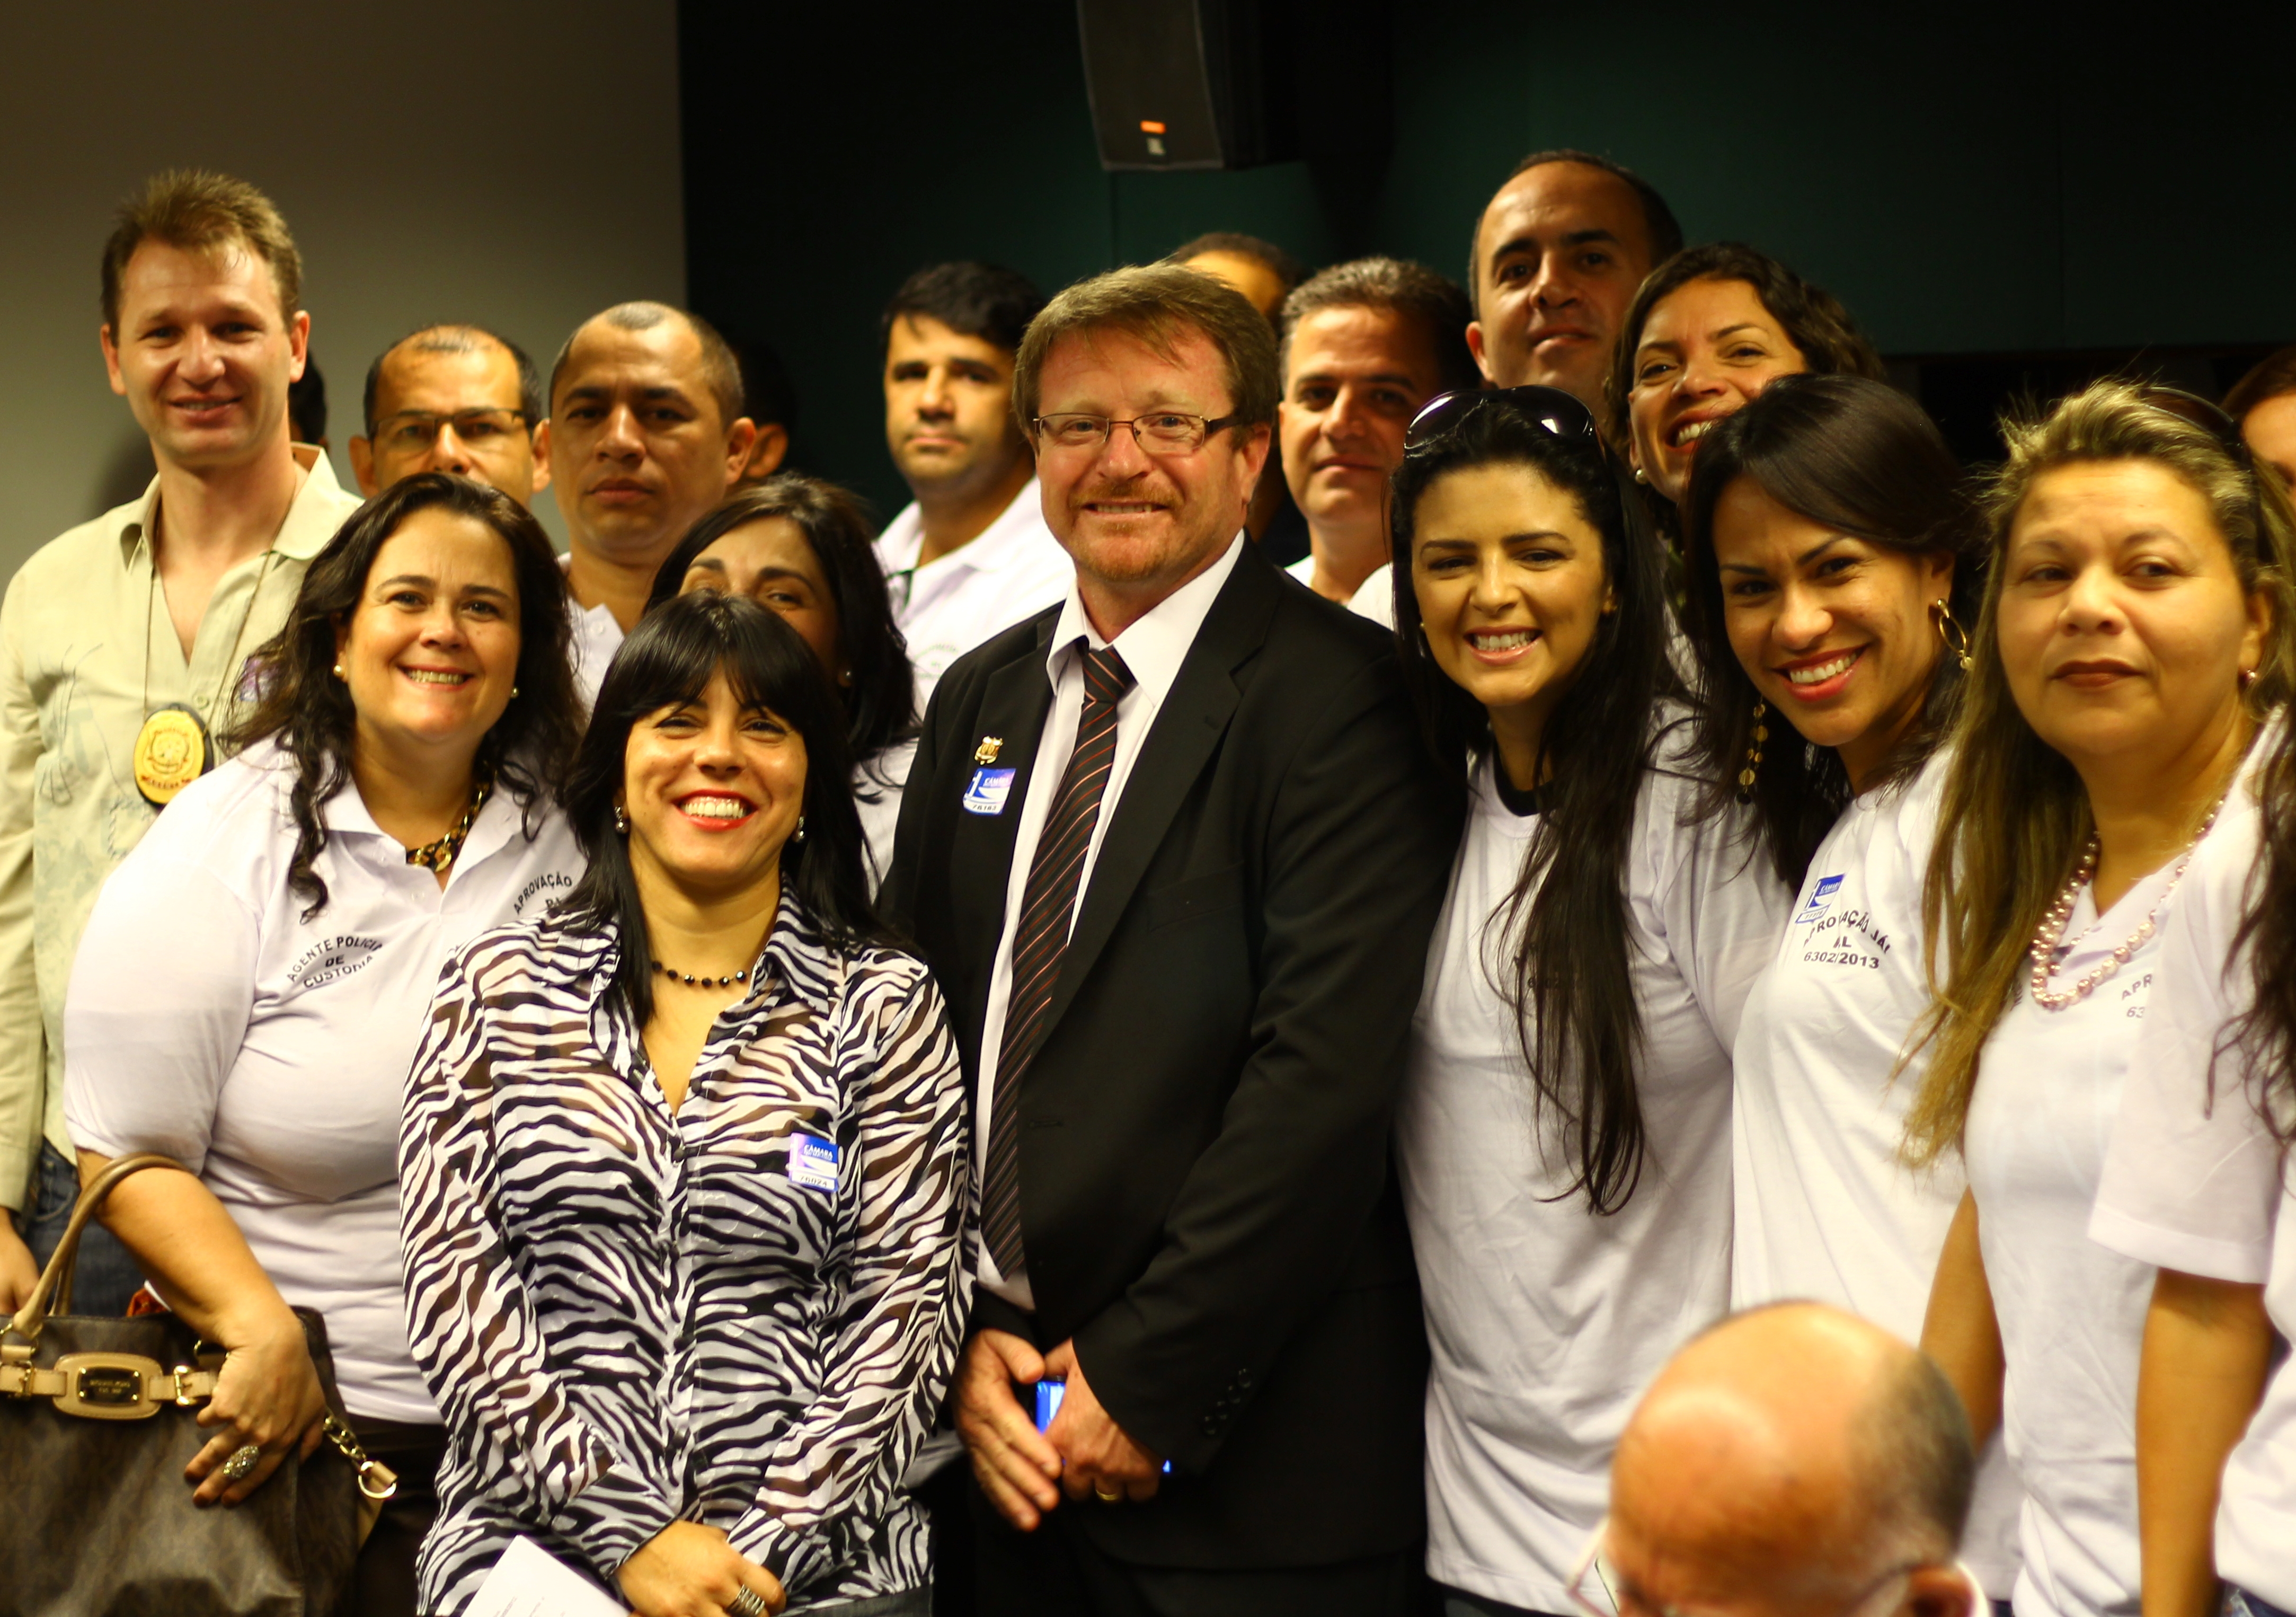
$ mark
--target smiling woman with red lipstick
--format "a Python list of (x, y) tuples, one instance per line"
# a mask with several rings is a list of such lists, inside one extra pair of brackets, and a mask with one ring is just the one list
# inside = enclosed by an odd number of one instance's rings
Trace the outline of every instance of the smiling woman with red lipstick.
[(2102, 382), (2006, 433), (2010, 455), (1987, 491), (1992, 557), (1923, 904), (1939, 998), (1920, 1029), (1930, 1058), (1908, 1120), (1908, 1154), (1919, 1162), (1960, 1153), (1970, 1182), (1938, 1266), (1923, 1340), (1955, 1380), (1980, 1433), (1998, 1421), (2027, 1495), (2015, 1605), (2021, 1617), (2136, 1611), (2141, 1596), (2136, 1422), (2140, 1350), (2156, 1271), (2089, 1238), (2089, 1221), (2131, 1054), (2154, 993), (2160, 938), (2187, 872), (2231, 793), (2253, 789), (2246, 755), (2292, 687), (2292, 533), (2286, 501), (2265, 488), (2228, 418), (2190, 395)]
[[(1767, 863), (1800, 894), (1764, 973), (1751, 993), (1734, 1048), (1733, 1307), (1809, 1298), (1853, 1310), (1909, 1339), (1918, 1333), (1939, 1252), (1963, 1187), (1957, 1172), (1909, 1173), (1898, 1156), (1912, 1083), (1897, 1072), (1903, 1047), (1931, 995), (1918, 946), (1921, 897), (1946, 765), (1939, 745), (1964, 676), (1951, 648), (1974, 620), (1982, 553), (1960, 495), (1962, 471), (1931, 421), (1904, 394), (1860, 376), (1784, 376), (1705, 437), (1683, 505), (1687, 630), (1705, 699), (1700, 732), (1718, 808), (1731, 799), (1752, 800)], [(1965, 1557), (1997, 1599), (2013, 1583), (2015, 1489), (1997, 1452), (1988, 1457), (1964, 1542)]]
[(545, 923), (484, 936), (448, 964), (409, 1088), (402, 1149), (407, 1293), (414, 1348), (455, 1440), (422, 1565), (422, 1610), (460, 1612), (517, 1535), (531, 1536), (645, 1617), (725, 1609), (748, 1616), (860, 1603), (894, 1617), (930, 1611), (930, 1556), (923, 1511), (897, 1488), (947, 1391), (970, 1298), (972, 1244), (962, 1076), (938, 989), (918, 960), (886, 943), (871, 916), (840, 708), (817, 655), (781, 616), (747, 598), (706, 589), (676, 596), (644, 615), (607, 670), (566, 798), (590, 871)]
[(1742, 810), (1696, 817), (1701, 781), (1667, 654), (1660, 552), (1585, 407), (1569, 394), (1538, 387), (1445, 396), (1414, 421), (1393, 492), (1401, 661), (1439, 767), (1469, 777), (1472, 804), (1414, 1024), (1397, 1143), (1434, 1361), (1426, 1416), (1430, 1569), (1452, 1610), (1499, 1614), (1569, 1611), (1571, 1564), (1605, 1510), (1609, 1457), (1636, 1393), (1685, 1337), (1723, 1315), (1729, 1291), (1730, 1046), (1743, 997), (1783, 923), (1785, 893), (1751, 850)]

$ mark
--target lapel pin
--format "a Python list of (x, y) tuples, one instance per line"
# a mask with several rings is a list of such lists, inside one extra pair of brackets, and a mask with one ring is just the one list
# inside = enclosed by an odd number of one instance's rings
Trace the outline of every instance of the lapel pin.
[(998, 757), (1003, 743), (1002, 738), (995, 736), (983, 736), (973, 755), (973, 760), (977, 765), (985, 766), (993, 764)]

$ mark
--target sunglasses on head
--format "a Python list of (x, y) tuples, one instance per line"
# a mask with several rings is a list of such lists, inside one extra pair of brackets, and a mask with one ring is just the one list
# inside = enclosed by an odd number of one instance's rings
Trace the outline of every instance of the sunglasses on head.
[(1582, 443), (1601, 451), (1602, 442), (1592, 412), (1577, 397), (1556, 388), (1530, 385), (1505, 389), (1458, 390), (1439, 395), (1423, 406), (1406, 428), (1405, 448), (1415, 447), (1459, 427), (1487, 405), (1503, 405), (1565, 443)]

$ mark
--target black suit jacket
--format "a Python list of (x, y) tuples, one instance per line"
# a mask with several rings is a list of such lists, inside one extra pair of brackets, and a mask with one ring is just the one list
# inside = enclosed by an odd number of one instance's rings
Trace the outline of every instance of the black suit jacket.
[[(1086, 1504), (1077, 1523), (1111, 1555), (1139, 1564), (1214, 1568), (1316, 1564), (1400, 1548), (1422, 1536), (1425, 1334), (1389, 1141), (1426, 953), (1459, 835), (1464, 795), (1427, 761), (1398, 675), (1390, 637), (1285, 579), (1248, 543), (1191, 648), (1114, 808), (1062, 966), (1049, 1032), (1021, 1082), (1021, 1191), (1034, 1317), (982, 1293), (975, 1319), (1053, 1345), (1071, 1336), (1095, 1394), (1129, 1435), (1175, 1462), (1157, 1500), (1113, 1509)], [(974, 1079), (1021, 808), (1032, 773), (1066, 764), (1037, 754), (1051, 694), (1045, 662), (1057, 608), (1000, 635), (955, 663), (936, 688), (906, 794), (884, 903), (933, 968), (947, 997), (968, 1079)], [(964, 809), (977, 746), (993, 735), (1015, 776), (1000, 816)]]

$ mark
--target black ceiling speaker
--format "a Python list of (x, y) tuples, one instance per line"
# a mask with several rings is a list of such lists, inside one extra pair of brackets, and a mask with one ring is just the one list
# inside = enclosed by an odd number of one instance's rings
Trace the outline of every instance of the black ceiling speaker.
[(1384, 152), (1391, 144), (1390, 0), (1077, 0), (1084, 65), (1101, 163), (1109, 170), (1234, 169), (1287, 160)]

